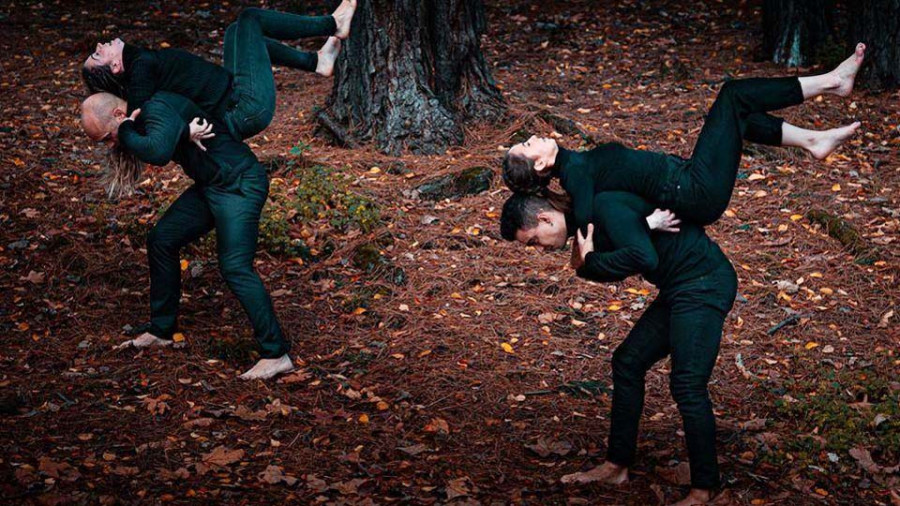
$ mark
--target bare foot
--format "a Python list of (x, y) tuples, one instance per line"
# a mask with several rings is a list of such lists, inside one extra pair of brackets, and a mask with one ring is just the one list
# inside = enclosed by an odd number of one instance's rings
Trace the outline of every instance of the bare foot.
[(334, 66), (336, 59), (340, 52), (341, 46), (341, 40), (338, 38), (333, 36), (328, 38), (328, 39), (321, 49), (317, 52), (318, 60), (316, 69), (316, 73), (329, 78), (333, 73)]
[(171, 346), (174, 342), (171, 340), (162, 339), (154, 335), (145, 332), (134, 339), (126, 341), (114, 347), (114, 349), (121, 349), (129, 347), (140, 348), (157, 347), (155, 346), (164, 347)]
[(608, 461), (588, 471), (565, 475), (559, 480), (564, 484), (583, 484), (595, 482), (599, 482), (611, 485), (620, 485), (628, 481), (628, 468)]
[(689, 493), (685, 498), (671, 505), (672, 506), (690, 506), (707, 504), (712, 499), (712, 495), (710, 491), (701, 489), (691, 489)]
[(262, 359), (249, 370), (239, 377), (244, 380), (261, 379), (268, 379), (280, 374), (293, 370), (293, 363), (287, 354), (275, 359)]
[(346, 39), (349, 37), (351, 24), (354, 13), (357, 6), (357, 0), (342, 0), (341, 4), (338, 7), (332, 14), (335, 20), (337, 28), (335, 35), (340, 39)]
[(849, 125), (841, 127), (818, 132), (811, 138), (810, 143), (807, 149), (815, 158), (821, 160), (826, 158), (840, 145), (854, 134), (861, 124), (857, 121)]
[(839, 96), (845, 97), (850, 95), (853, 89), (855, 77), (861, 66), (864, 59), (866, 46), (862, 43), (858, 43), (853, 54), (830, 73), (836, 80), (837, 87), (832, 93)]

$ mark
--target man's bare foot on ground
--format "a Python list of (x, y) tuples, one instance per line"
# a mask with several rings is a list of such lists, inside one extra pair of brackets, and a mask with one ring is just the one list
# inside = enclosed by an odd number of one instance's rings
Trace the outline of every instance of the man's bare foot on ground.
[(864, 59), (866, 46), (862, 43), (858, 43), (853, 54), (839, 65), (830, 73), (835, 80), (835, 88), (831, 93), (844, 97), (849, 96), (852, 92), (856, 75), (860, 68)]
[(341, 42), (339, 38), (332, 36), (326, 42), (323, 46), (317, 53), (318, 60), (316, 69), (316, 73), (329, 78), (333, 73), (334, 66), (336, 59), (340, 52), (341, 46)]
[(352, 19), (357, 5), (357, 0), (342, 0), (341, 4), (338, 7), (332, 14), (335, 20), (337, 28), (335, 35), (341, 39), (346, 39), (349, 37)]
[(830, 155), (834, 150), (853, 135), (862, 123), (857, 122), (841, 127), (818, 132), (810, 139), (810, 143), (807, 149), (816, 159), (824, 159)]
[(269, 379), (279, 374), (285, 373), (293, 370), (293, 363), (287, 354), (275, 359), (262, 359), (249, 370), (239, 377), (244, 380), (261, 379)]
[(709, 490), (696, 489), (692, 489), (687, 496), (681, 500), (671, 505), (672, 506), (691, 506), (708, 504), (712, 498), (712, 494)]
[(157, 347), (164, 347), (171, 346), (174, 342), (171, 340), (166, 340), (145, 332), (134, 339), (126, 341), (116, 346), (114, 349), (121, 349), (129, 347), (140, 348)]
[(620, 485), (628, 481), (628, 468), (608, 461), (592, 469), (585, 472), (575, 473), (563, 476), (560, 480), (563, 484), (581, 484), (599, 482), (611, 485)]

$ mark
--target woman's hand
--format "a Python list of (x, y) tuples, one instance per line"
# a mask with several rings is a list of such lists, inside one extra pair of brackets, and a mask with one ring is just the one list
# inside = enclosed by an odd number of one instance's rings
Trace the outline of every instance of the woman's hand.
[(650, 230), (675, 233), (679, 232), (681, 230), (676, 226), (680, 224), (680, 220), (669, 210), (665, 210), (655, 209), (653, 213), (646, 218)]
[(130, 116), (124, 118), (122, 121), (135, 121), (138, 116), (140, 115), (141, 111), (141, 109), (135, 109)]
[(578, 257), (580, 260), (580, 264), (583, 265), (586, 259), (586, 257), (589, 253), (594, 251), (593, 232), (594, 229), (593, 224), (589, 224), (587, 228), (587, 235), (582, 235), (580, 227), (577, 231), (576, 242), (578, 250)]
[(206, 147), (202, 145), (202, 140), (213, 138), (215, 135), (212, 131), (212, 124), (201, 118), (197, 117), (192, 120), (189, 126), (190, 130), (190, 140), (197, 145), (202, 151), (206, 151)]

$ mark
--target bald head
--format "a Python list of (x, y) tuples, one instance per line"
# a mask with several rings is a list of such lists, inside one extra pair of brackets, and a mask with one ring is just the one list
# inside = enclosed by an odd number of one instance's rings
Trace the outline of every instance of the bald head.
[(82, 125), (87, 135), (93, 140), (98, 141), (106, 139), (114, 139), (121, 120), (126, 117), (127, 104), (124, 100), (109, 93), (96, 93), (87, 98), (82, 104), (82, 112), (81, 117)]

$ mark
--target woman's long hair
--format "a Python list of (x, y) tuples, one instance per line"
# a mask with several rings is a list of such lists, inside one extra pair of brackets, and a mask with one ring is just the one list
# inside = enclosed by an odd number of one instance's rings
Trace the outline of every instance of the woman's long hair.
[(119, 143), (109, 149), (104, 165), (104, 171), (100, 179), (101, 183), (105, 188), (109, 198), (116, 199), (132, 194), (142, 174), (144, 165), (136, 156), (125, 151)]
[(82, 78), (90, 94), (101, 92), (107, 92), (127, 100), (125, 83), (123, 77), (115, 75), (108, 65), (104, 65), (91, 68), (84, 66), (82, 68)]

